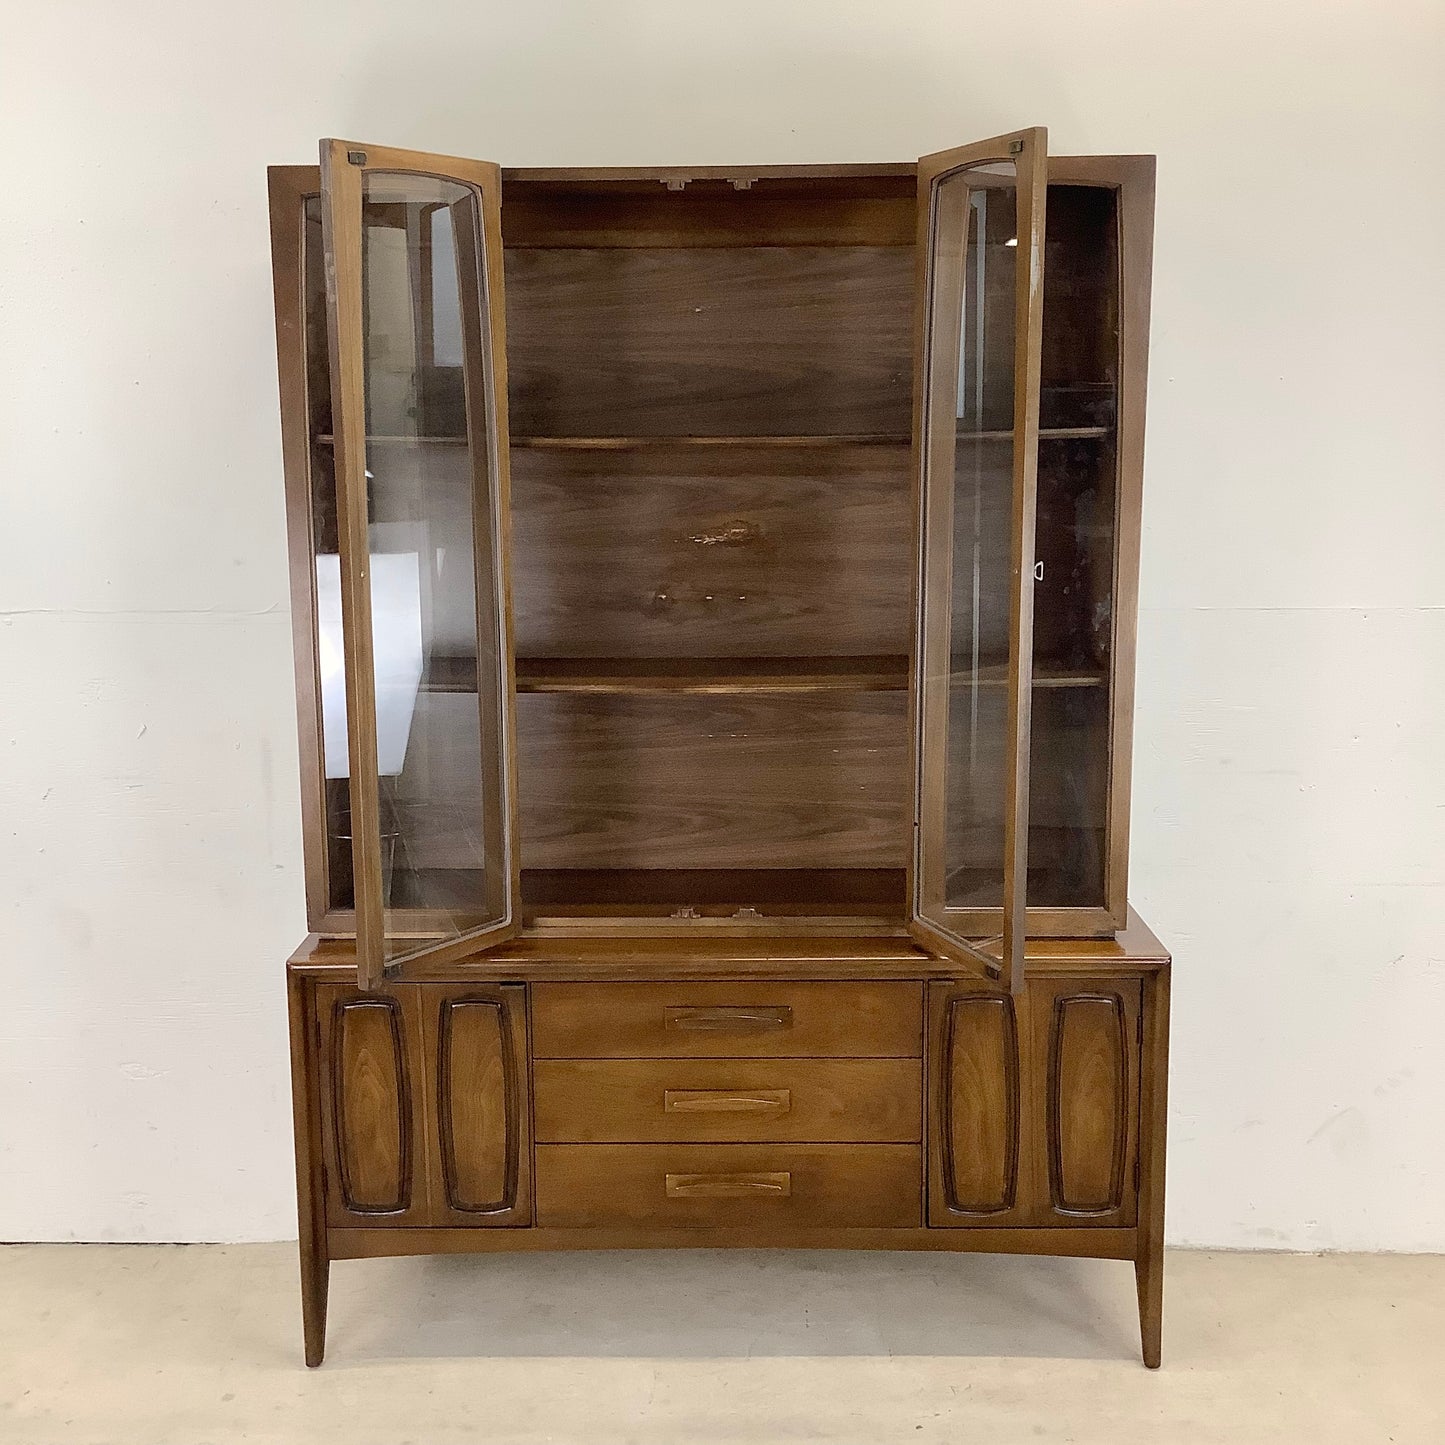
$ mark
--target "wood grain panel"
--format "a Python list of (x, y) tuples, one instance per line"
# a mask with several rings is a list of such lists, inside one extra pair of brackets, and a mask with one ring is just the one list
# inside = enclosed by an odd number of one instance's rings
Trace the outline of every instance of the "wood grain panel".
[(669, 696), (526, 694), (517, 699), (522, 865), (525, 869), (676, 868), (902, 868), (907, 837), (907, 699), (903, 693)]
[(519, 1082), (509, 1075), (503, 1006), (499, 1000), (449, 1000), (442, 1005), (439, 1068), (441, 1144), (444, 1183), (449, 1207), (468, 1212), (484, 1212), (506, 1208), (515, 1197), (515, 1148)]
[(972, 1228), (1029, 1225), (1036, 1213), (1042, 1167), (1034, 1167), (1040, 1137), (1033, 1117), (1036, 1082), (1029, 1005), (982, 981), (930, 983), (928, 990), (928, 1048), (927, 1107), (929, 1156), (928, 1213), (929, 1225)]
[(914, 186), (911, 175), (767, 179), (743, 170), (730, 177), (677, 176), (670, 188), (657, 179), (523, 178), (504, 172), (503, 230), (506, 246), (814, 246), (914, 244)]
[(412, 1145), (411, 1084), (406, 1064), (401, 1006), (396, 998), (376, 996), (341, 999), (335, 1005), (332, 1027), (330, 1091), (340, 1198), (345, 1211), (363, 1215), (399, 1214), (407, 1210), (411, 1200), (415, 1162)]
[(944, 1046), (943, 1151), (945, 1197), (950, 1210), (979, 1216), (1007, 1213), (1017, 1200), (1021, 1079), (1015, 1010), (1011, 996), (980, 993), (954, 999), (949, 1003)]
[(911, 650), (912, 521), (909, 509), (909, 448), (905, 441), (886, 445), (688, 446), (665, 443), (646, 448), (593, 451), (516, 447), (513, 451), (513, 562), (515, 631), (519, 657), (765, 657), (903, 654)]
[(815, 1141), (830, 1142), (916, 1142), (921, 1136), (921, 1070), (918, 1061), (899, 1059), (681, 1060), (581, 1060), (538, 1060), (534, 1073), (537, 1138), (543, 1143)]
[(536, 1151), (538, 1224), (574, 1227), (645, 1224), (690, 1228), (736, 1225), (785, 1226), (790, 1224), (906, 1227), (920, 1223), (921, 1151), (915, 1144), (622, 1144), (618, 1145), (539, 1145)]
[(431, 1103), (434, 1111), (429, 1132), (434, 1144), (433, 1224), (526, 1225), (531, 1219), (531, 1160), (525, 1027), (525, 989), (516, 985), (477, 987), (435, 985), (422, 987)]
[[(533, 1050), (535, 1058), (918, 1057), (921, 1051), (922, 991), (920, 984), (891, 982), (802, 983), (778, 980), (732, 982), (607, 984), (541, 984), (534, 987), (532, 1001)], [(659, 973), (667, 967), (661, 956), (656, 964)]]
[(1112, 1223), (1133, 1223), (1135, 1198), (1134, 1163), (1137, 1154), (1139, 985), (1133, 980), (1116, 986), (1055, 985), (1039, 990), (1034, 1002), (1036, 1026), (1047, 1029), (1046, 1137), (1050, 1206), (1055, 1214)]
[(907, 247), (607, 248), (509, 249), (505, 255), (511, 421), (514, 435), (908, 432), (911, 390), (912, 250)]

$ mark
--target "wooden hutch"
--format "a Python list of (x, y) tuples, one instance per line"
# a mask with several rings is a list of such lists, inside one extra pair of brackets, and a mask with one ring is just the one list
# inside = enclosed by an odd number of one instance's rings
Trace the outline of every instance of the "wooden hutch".
[(699, 1246), (942, 1249), (1086, 1256), (1135, 1262), (1145, 1363), (1159, 1364), (1169, 956), (1127, 906), (1129, 784), (1154, 174), (1152, 157), (1054, 157), (1037, 128), (902, 164), (526, 170), (339, 141), (322, 142), (320, 167), (274, 167), (270, 187), (310, 935), (288, 964), (306, 1359), (321, 1362), (330, 1260), (450, 1251)]

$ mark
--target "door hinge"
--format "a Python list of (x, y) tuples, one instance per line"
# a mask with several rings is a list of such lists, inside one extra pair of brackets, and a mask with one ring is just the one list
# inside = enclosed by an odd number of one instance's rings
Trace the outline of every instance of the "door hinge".
[(347, 152), (347, 159), (348, 163), (354, 166), (363, 167), (367, 164), (367, 157), (366, 152), (359, 150), (351, 150)]
[(1134, 1193), (1137, 1195), (1141, 1187), (1141, 1181), (1142, 1173), (1140, 1160), (1136, 1158), (1133, 1165), (1133, 1185)]
[(1008, 150), (1009, 155), (1018, 155), (1022, 153), (1024, 148), (1024, 142), (1021, 138), (1009, 141)]

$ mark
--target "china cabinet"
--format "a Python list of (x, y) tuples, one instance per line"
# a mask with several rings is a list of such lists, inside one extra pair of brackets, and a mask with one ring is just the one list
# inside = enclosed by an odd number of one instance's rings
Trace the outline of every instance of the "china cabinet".
[(322, 1358), (330, 1260), (441, 1251), (696, 1246), (941, 1249), (1089, 1256), (1135, 1263), (1145, 1363), (1159, 1363), (1169, 958), (1127, 905), (1130, 748), (1153, 198), (1152, 157), (1050, 157), (1038, 128), (900, 164), (525, 170), (341, 141), (322, 142), (320, 167), (273, 167), (270, 192), (310, 933), (288, 967), (307, 1363)]

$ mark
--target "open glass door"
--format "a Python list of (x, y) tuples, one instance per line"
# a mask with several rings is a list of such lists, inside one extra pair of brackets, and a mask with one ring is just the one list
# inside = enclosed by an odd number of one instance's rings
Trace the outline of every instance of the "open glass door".
[(374, 986), (396, 965), (423, 957), (440, 962), (515, 935), (520, 927), (516, 826), (511, 626), (507, 566), (508, 484), (499, 170), (491, 164), (328, 140), (320, 148), (336, 476), (346, 732), (335, 751), (348, 768), (358, 967), (363, 986)]
[[(910, 931), (923, 946), (994, 976), (1012, 992), (1022, 987), (1028, 826), (1035, 518), (1047, 167), (1046, 131), (1037, 128), (925, 157), (918, 163), (919, 275), (914, 442), (919, 468), (920, 567), (913, 684), (915, 828), (910, 860)], [(962, 921), (982, 910), (1003, 918), (1001, 935), (966, 938)]]

